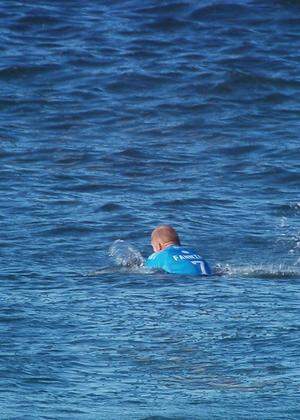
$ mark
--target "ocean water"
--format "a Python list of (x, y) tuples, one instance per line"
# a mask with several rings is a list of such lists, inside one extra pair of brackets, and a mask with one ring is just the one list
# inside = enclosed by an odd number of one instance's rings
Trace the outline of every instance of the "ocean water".
[[(0, 141), (0, 224), (1, 287), (0, 298), (0, 419), (300, 419), (300, 332), (299, 309), (300, 249), (299, 145), (300, 113), (300, 2), (289, 0), (241, 1), (143, 0), (44, 0), (38, 1), (2, 0), (0, 7)], [(161, 222), (174, 225), (185, 244), (195, 246), (221, 275), (205, 279), (149, 273), (137, 264), (129, 267), (122, 263), (133, 248), (138, 261), (150, 254), (150, 231)], [(124, 240), (125, 252), (111, 257), (108, 252), (115, 240)]]

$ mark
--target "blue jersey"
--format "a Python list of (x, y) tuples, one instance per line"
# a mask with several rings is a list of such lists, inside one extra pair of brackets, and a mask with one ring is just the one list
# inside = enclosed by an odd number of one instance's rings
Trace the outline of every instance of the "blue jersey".
[(146, 261), (146, 267), (152, 268), (161, 269), (169, 273), (179, 274), (194, 275), (211, 275), (211, 270), (207, 262), (200, 256), (198, 252), (191, 248), (187, 248), (182, 246), (172, 245), (159, 252), (156, 252), (149, 256), (149, 257)]

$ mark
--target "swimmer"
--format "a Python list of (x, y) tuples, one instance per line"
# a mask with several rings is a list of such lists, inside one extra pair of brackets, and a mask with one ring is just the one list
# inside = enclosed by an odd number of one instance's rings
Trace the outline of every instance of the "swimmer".
[(207, 262), (203, 259), (195, 249), (187, 247), (181, 246), (179, 237), (175, 229), (168, 225), (162, 225), (154, 229), (151, 236), (151, 243), (154, 253), (150, 255), (146, 261), (146, 266), (150, 268), (161, 269), (166, 272), (175, 274), (198, 275), (207, 276), (212, 274), (211, 269)]

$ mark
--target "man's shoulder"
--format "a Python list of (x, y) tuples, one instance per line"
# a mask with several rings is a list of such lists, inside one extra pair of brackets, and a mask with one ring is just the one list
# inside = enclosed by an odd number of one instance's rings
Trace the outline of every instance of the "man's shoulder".
[(166, 253), (167, 249), (162, 250), (157, 252), (152, 253), (148, 258), (151, 259), (156, 259), (166, 255), (167, 253), (167, 251)]
[(149, 267), (157, 268), (161, 266), (161, 265), (165, 259), (165, 255), (164, 251), (159, 251), (161, 252), (155, 252), (150, 255), (147, 259), (146, 261), (146, 265)]
[(171, 254), (179, 254), (177, 253), (184, 254), (194, 254), (199, 252), (194, 248), (189, 246), (176, 245), (169, 248), (167, 248)]

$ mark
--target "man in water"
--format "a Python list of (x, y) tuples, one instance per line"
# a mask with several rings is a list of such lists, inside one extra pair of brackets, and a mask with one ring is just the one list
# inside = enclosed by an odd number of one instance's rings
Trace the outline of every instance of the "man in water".
[(169, 273), (192, 275), (202, 275), (204, 276), (211, 275), (211, 269), (207, 262), (200, 256), (196, 250), (188, 247), (181, 246), (179, 237), (175, 229), (168, 225), (162, 225), (154, 229), (151, 236), (151, 242), (154, 252), (146, 261), (146, 266), (150, 268), (161, 269)]

